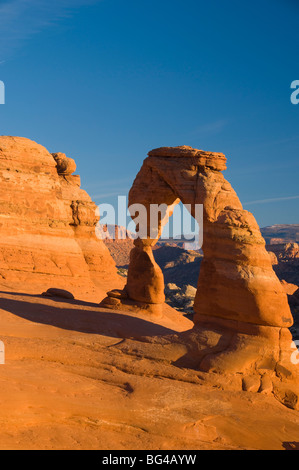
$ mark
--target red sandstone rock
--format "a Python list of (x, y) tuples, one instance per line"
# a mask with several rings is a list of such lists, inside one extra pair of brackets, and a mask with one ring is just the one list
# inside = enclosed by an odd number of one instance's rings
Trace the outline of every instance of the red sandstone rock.
[[(187, 147), (171, 148), (167, 147), (150, 152), (135, 180), (129, 195), (129, 205), (142, 204), (149, 210), (151, 204), (167, 204), (170, 214), (179, 200), (190, 207), (191, 214), (196, 217), (195, 204), (203, 204), (204, 258), (201, 267), (195, 303), (195, 333), (185, 335), (182, 341), (188, 344), (189, 352), (184, 359), (187, 367), (193, 359), (200, 370), (224, 375), (239, 373), (247, 377), (251, 371), (250, 380), (244, 379), (243, 386), (245, 390), (263, 391), (261, 380), (266, 370), (272, 372), (277, 397), (284, 403), (280, 383), (291, 379), (295, 389), (287, 393), (286, 405), (292, 404), (297, 407), (298, 385), (298, 368), (291, 363), (291, 348), (292, 338), (289, 329), (293, 322), (285, 291), (273, 270), (270, 257), (265, 247), (265, 241), (252, 214), (245, 210), (232, 187), (224, 178), (221, 172), (226, 168), (224, 155), (205, 152)], [(168, 214), (154, 225), (147, 223), (147, 239), (137, 239), (131, 256), (126, 291), (132, 302), (146, 301), (149, 305), (164, 301), (164, 284), (160, 269), (151, 258), (151, 249), (157, 242), (168, 219)], [(267, 384), (267, 391), (272, 388)]]
[(283, 280), (282, 282), (281, 280), (281, 284), (286, 294), (291, 296), (298, 290), (298, 286), (294, 284), (287, 283), (287, 282)]
[(130, 271), (129, 269), (126, 288), (129, 298), (141, 302), (152, 304), (160, 304), (165, 301), (164, 290), (164, 279), (162, 271), (155, 261), (151, 248), (146, 246), (141, 249), (137, 246), (131, 251), (130, 264)]
[(18, 286), (23, 289), (36, 291), (53, 287), (65, 289), (90, 299), (92, 295), (96, 295), (97, 287), (105, 280), (117, 280), (115, 265), (106, 247), (95, 235), (95, 226), (98, 220), (95, 214), (96, 207), (86, 192), (80, 188), (80, 178), (71, 174), (76, 168), (75, 162), (61, 154), (54, 154), (55, 158), (43, 147), (25, 138), (9, 137), (0, 137), (0, 278), (2, 286)]
[(196, 164), (208, 167), (212, 169), (221, 171), (226, 170), (226, 158), (224, 154), (220, 153), (216, 153), (206, 152), (202, 150), (194, 149), (188, 146), (183, 146), (179, 147), (164, 147), (153, 150), (148, 153), (148, 156), (153, 157), (168, 157), (172, 158), (177, 157), (194, 157), (196, 160)]
[(277, 257), (274, 252), (269, 251), (269, 254), (271, 261), (272, 266), (278, 265), (278, 261)]
[[(211, 170), (210, 166), (216, 169), (219, 158), (223, 161), (224, 155), (208, 153), (210, 159), (209, 166), (203, 166), (202, 155), (206, 153), (185, 147), (176, 149), (167, 148), (150, 152), (130, 192), (130, 204), (140, 203), (148, 207), (151, 203), (173, 205), (180, 200), (193, 208), (195, 203), (204, 205), (204, 258), (200, 273), (199, 288), (195, 304), (195, 310), (199, 315), (213, 316), (256, 324), (283, 327), (291, 327), (292, 319), (285, 294), (272, 268), (270, 257), (265, 249), (265, 243), (254, 217), (248, 212), (244, 210), (235, 192), (220, 171)], [(157, 236), (155, 240), (142, 240), (141, 245), (154, 245), (159, 237), (167, 218), (156, 229)], [(131, 289), (130, 297), (134, 300), (134, 294)], [(132, 266), (128, 275), (132, 275)], [(162, 283), (159, 288), (163, 291)]]
[(74, 300), (74, 295), (71, 293), (62, 289), (51, 288), (42, 294), (45, 297), (58, 297), (70, 300)]
[(62, 153), (53, 153), (52, 155), (57, 165), (57, 171), (59, 175), (72, 175), (76, 170), (76, 164), (74, 160), (66, 157), (66, 155)]

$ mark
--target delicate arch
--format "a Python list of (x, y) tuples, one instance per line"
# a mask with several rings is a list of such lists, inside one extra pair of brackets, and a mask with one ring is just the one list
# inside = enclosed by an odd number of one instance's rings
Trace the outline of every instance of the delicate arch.
[[(162, 148), (150, 152), (135, 180), (129, 195), (129, 206), (136, 203), (143, 204), (149, 215), (151, 204), (166, 204), (171, 210), (179, 201), (191, 207), (191, 215), (195, 217), (195, 204), (203, 204), (204, 214), (203, 226), (204, 240), (203, 244), (204, 258), (199, 277), (198, 290), (195, 302), (195, 324), (208, 317), (215, 317), (258, 325), (281, 327), (291, 327), (292, 319), (284, 291), (272, 268), (271, 262), (258, 226), (252, 214), (244, 210), (235, 192), (229, 183), (225, 180), (221, 171), (226, 169), (226, 158), (221, 154), (204, 152), (186, 147), (176, 148)], [(156, 230), (156, 237), (152, 238), (149, 233), (146, 239), (137, 239), (131, 257), (126, 291), (131, 300), (152, 304), (161, 304), (164, 300), (164, 285), (163, 276), (152, 255), (152, 247), (160, 237), (164, 226), (168, 220), (168, 216), (161, 220)], [(148, 232), (151, 228), (148, 218), (147, 225)]]
[[(266, 386), (271, 389), (273, 379), (276, 387), (287, 378), (296, 385), (286, 394), (282, 384), (281, 401), (292, 407), (299, 406), (299, 397), (296, 387), (299, 382), (298, 371), (291, 362), (292, 352), (292, 338), (289, 329), (293, 322), (286, 295), (272, 268), (272, 264), (259, 228), (252, 214), (244, 210), (234, 190), (224, 178), (222, 171), (226, 169), (226, 157), (222, 154), (206, 152), (186, 147), (156, 149), (150, 152), (135, 180), (129, 195), (129, 204), (143, 204), (148, 210), (151, 204), (165, 204), (170, 209), (157, 223), (156, 227), (151, 227), (147, 218), (146, 238), (136, 238), (131, 255), (127, 283), (124, 291), (111, 291), (101, 305), (110, 308), (124, 309), (136, 307), (150, 314), (162, 312), (164, 299), (164, 281), (162, 272), (153, 257), (152, 248), (159, 238), (173, 208), (180, 201), (189, 207), (194, 217), (196, 204), (203, 204), (203, 244), (204, 258), (201, 266), (195, 303), (194, 329), (181, 335), (178, 341), (183, 342), (188, 352), (179, 365), (192, 366), (200, 370), (225, 374), (238, 373), (236, 380), (240, 379), (245, 390), (254, 383), (255, 390), (264, 391)], [(248, 382), (245, 374), (253, 375)], [(289, 396), (295, 398), (291, 406)], [(149, 231), (154, 228), (154, 237)]]

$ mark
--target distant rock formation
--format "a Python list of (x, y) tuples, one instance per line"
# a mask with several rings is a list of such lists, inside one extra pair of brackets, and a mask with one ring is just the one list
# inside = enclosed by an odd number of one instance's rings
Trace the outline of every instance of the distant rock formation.
[(275, 244), (267, 246), (267, 250), (271, 253), (272, 257), (276, 257), (276, 262), (274, 266), (274, 269), (279, 279), (283, 280), (289, 283), (299, 285), (299, 243), (287, 243), (285, 244)]
[(131, 232), (124, 227), (116, 225), (112, 225), (104, 224), (99, 223), (96, 229), (97, 237), (104, 240), (108, 242), (118, 242), (122, 243), (126, 240), (133, 240), (136, 238), (136, 234), (132, 232)]
[(294, 224), (292, 225), (275, 225), (262, 228), (261, 232), (266, 241), (267, 244), (272, 245), (290, 243), (294, 243), (299, 242), (299, 224)]
[(275, 254), (279, 263), (279, 261), (284, 261), (288, 262), (297, 259), (299, 260), (299, 244), (297, 243), (284, 243), (286, 244), (281, 244), (267, 245), (267, 250), (270, 252)]
[(196, 287), (197, 285), (200, 268), (203, 257), (203, 255), (196, 251), (188, 251), (178, 247), (164, 245), (156, 249), (155, 245), (153, 252), (156, 263), (158, 264), (162, 271), (164, 276), (165, 284), (173, 283), (182, 288), (188, 285)]
[(129, 264), (130, 253), (134, 246), (134, 238), (136, 238), (135, 234), (129, 231), (124, 227), (119, 226), (115, 225), (102, 225), (99, 223), (96, 229), (96, 233), (98, 238), (103, 240), (104, 243), (107, 247), (118, 268), (127, 268)]
[(0, 137), (0, 282), (1, 286), (26, 288), (26, 292), (48, 288), (61, 288), (86, 297), (96, 292), (97, 286), (104, 280), (117, 280), (115, 265), (106, 247), (95, 235), (95, 229), (98, 219), (95, 214), (96, 206), (85, 191), (80, 188), (80, 177), (72, 174), (76, 169), (76, 163), (61, 153), (50, 154), (43, 146), (24, 138), (12, 137)]
[(165, 288), (166, 302), (172, 307), (176, 309), (176, 310), (185, 314), (189, 314), (192, 319), (193, 311), (194, 301), (196, 294), (196, 288), (190, 285), (186, 285), (182, 288), (178, 287), (175, 283), (168, 283)]
[[(196, 217), (195, 204), (202, 204), (204, 208), (203, 230), (204, 234), (203, 248), (204, 256), (201, 267), (195, 303), (195, 329), (192, 337), (196, 344), (194, 355), (198, 368), (203, 371), (224, 374), (259, 374), (253, 378), (257, 391), (261, 388), (264, 375), (275, 384), (276, 394), (282, 402), (293, 408), (299, 406), (298, 389), (298, 370), (291, 362), (292, 337), (289, 330), (293, 321), (285, 292), (272, 268), (271, 259), (265, 248), (265, 241), (252, 214), (244, 210), (234, 190), (224, 178), (221, 172), (226, 169), (226, 159), (223, 154), (206, 152), (188, 147), (169, 148), (165, 147), (150, 152), (135, 180), (129, 195), (129, 206), (139, 202), (149, 210), (151, 204), (167, 204), (170, 215), (175, 205), (180, 201), (191, 208), (191, 214)], [(147, 227), (147, 239), (135, 239), (131, 255), (125, 294), (136, 306), (157, 314), (165, 299), (163, 274), (153, 257), (152, 248), (160, 237), (164, 226), (168, 220), (166, 216), (157, 220), (157, 227)], [(292, 377), (296, 391), (286, 392), (281, 384)], [(252, 390), (247, 381), (244, 377), (244, 390)], [(127, 301), (118, 298), (118, 308)]]
[[(104, 225), (100, 223), (97, 224), (96, 233), (98, 238), (103, 240), (115, 262), (118, 268), (127, 268), (130, 261), (130, 253), (134, 246), (134, 240), (137, 235), (129, 231), (125, 227), (114, 225)], [(182, 236), (179, 240), (169, 237), (166, 239), (160, 239), (155, 246), (155, 249), (158, 248), (170, 247), (174, 249), (179, 248), (182, 250), (198, 250), (198, 241), (186, 241)]]

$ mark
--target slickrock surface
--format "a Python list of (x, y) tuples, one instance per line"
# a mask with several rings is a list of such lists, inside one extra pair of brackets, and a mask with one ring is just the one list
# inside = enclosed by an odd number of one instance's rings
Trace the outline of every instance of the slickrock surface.
[[(147, 220), (146, 237), (135, 240), (135, 248), (132, 250), (125, 292), (131, 302), (135, 302), (136, 306), (146, 305), (158, 312), (164, 300), (164, 282), (162, 272), (152, 256), (152, 248), (160, 237), (163, 229), (176, 204), (180, 201), (187, 206), (194, 217), (202, 223), (195, 210), (197, 204), (203, 205), (203, 247), (204, 257), (201, 266), (195, 303), (195, 329), (179, 340), (188, 347), (188, 352), (182, 364), (207, 372), (239, 377), (243, 376), (243, 389), (264, 392), (264, 381), (275, 390), (276, 397), (287, 406), (299, 409), (299, 369), (292, 361), (292, 338), (289, 328), (294, 324), (285, 291), (273, 270), (270, 257), (265, 247), (265, 241), (252, 214), (245, 210), (232, 187), (224, 178), (222, 170), (226, 169), (226, 160), (223, 154), (205, 152), (187, 147), (171, 148), (167, 147), (150, 152), (134, 182), (129, 195), (129, 205), (143, 204), (150, 214), (150, 204), (166, 204), (169, 212), (162, 215), (155, 226)], [(127, 302), (119, 300), (119, 308)], [(251, 376), (250, 381), (246, 377), (247, 373)]]
[(246, 382), (253, 392), (242, 391), (242, 378), (235, 378), (230, 384), (216, 374), (207, 374), (179, 365), (187, 351), (186, 347), (170, 341), (171, 337), (177, 338), (183, 330), (189, 330), (193, 325), (176, 313), (165, 315), (164, 320), (154, 321), (135, 313), (102, 310), (97, 304), (5, 293), (1, 294), (0, 307), (1, 339), (6, 345), (6, 365), (0, 367), (0, 449), (102, 449), (107, 450), (124, 449), (283, 449), (299, 443), (299, 413), (282, 406), (271, 391), (271, 384), (264, 380), (264, 393), (254, 393), (257, 384), (248, 376)]
[(106, 247), (95, 235), (95, 226), (98, 220), (95, 214), (96, 207), (86, 192), (80, 188), (80, 177), (72, 174), (76, 169), (75, 161), (60, 153), (51, 155), (45, 148), (25, 138), (11, 137), (0, 137), (0, 285), (3, 289), (11, 287), (22, 291), (39, 293), (50, 288), (59, 288), (68, 290), (82, 298), (99, 300), (105, 291), (105, 282), (118, 282), (115, 265)]

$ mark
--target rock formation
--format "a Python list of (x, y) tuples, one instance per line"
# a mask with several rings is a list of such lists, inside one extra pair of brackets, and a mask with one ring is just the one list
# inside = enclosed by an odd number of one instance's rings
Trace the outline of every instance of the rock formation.
[(80, 177), (72, 173), (77, 169), (74, 160), (67, 158), (64, 154), (58, 153), (52, 155), (43, 147), (25, 138), (9, 137), (0, 137), (0, 271), (0, 280), (2, 288), (26, 289), (26, 292), (44, 290), (50, 288), (61, 288), (91, 299), (92, 294), (97, 296), (97, 286), (102, 285), (103, 281), (117, 280), (115, 265), (106, 247), (95, 235), (95, 229), (98, 219), (95, 215), (96, 206), (85, 191), (80, 188)]
[(285, 244), (280, 244), (268, 245), (267, 249), (271, 255), (276, 257), (277, 262), (275, 263), (274, 270), (279, 279), (283, 280), (289, 283), (299, 285), (299, 247), (298, 243), (287, 243)]
[(168, 216), (162, 216), (155, 227), (147, 223), (147, 238), (137, 238), (131, 256), (125, 295), (140, 308), (157, 313), (164, 300), (164, 284), (162, 272), (154, 260), (152, 251), (175, 205), (180, 201), (190, 207), (191, 214), (196, 218), (196, 204), (203, 204), (203, 246), (204, 258), (202, 262), (194, 308), (195, 312), (195, 329), (186, 341), (195, 343), (190, 349), (186, 362), (203, 371), (224, 374), (254, 374), (248, 379), (244, 376), (243, 388), (252, 390), (250, 383), (254, 382), (254, 389), (263, 391), (263, 380), (275, 385), (276, 394), (282, 402), (293, 408), (299, 405), (297, 391), (281, 388), (281, 383), (286, 382), (298, 383), (297, 368), (291, 363), (292, 349), (292, 338), (289, 330), (293, 321), (285, 292), (272, 268), (271, 259), (265, 248), (265, 242), (253, 215), (244, 209), (233, 188), (224, 178), (222, 171), (226, 169), (226, 159), (223, 154), (206, 152), (187, 147), (157, 149), (150, 152), (135, 180), (129, 196), (129, 205), (142, 204), (149, 210), (151, 204), (166, 204), (169, 208)]
[(168, 283), (165, 288), (166, 302), (170, 306), (178, 311), (188, 315), (188, 313), (192, 319), (193, 313), (194, 300), (196, 295), (196, 288), (190, 285), (185, 285), (182, 289), (173, 283)]
[(261, 232), (267, 244), (270, 245), (293, 243), (299, 242), (299, 224), (293, 224), (291, 225), (275, 225), (262, 228)]

